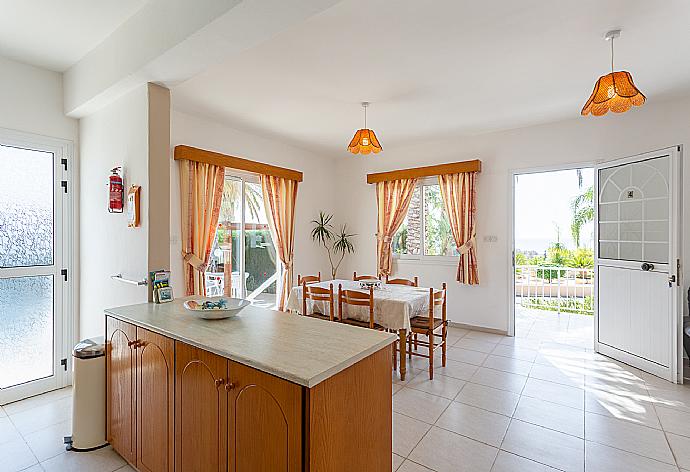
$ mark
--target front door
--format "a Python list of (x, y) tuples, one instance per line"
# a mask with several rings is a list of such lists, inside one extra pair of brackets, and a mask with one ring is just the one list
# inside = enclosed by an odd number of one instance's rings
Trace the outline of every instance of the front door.
[(68, 293), (66, 278), (71, 274), (61, 272), (66, 268), (65, 212), (67, 208), (67, 167), (70, 147), (69, 143), (0, 130), (0, 367), (0, 405), (64, 386), (68, 382), (66, 345), (71, 333), (70, 326), (64, 318), (64, 308)]
[(680, 149), (675, 147), (598, 165), (596, 174), (597, 220), (596, 278), (597, 282), (596, 345), (597, 351), (673, 382), (682, 380), (682, 365), (680, 337), (682, 311), (680, 305), (680, 239), (678, 235), (680, 192), (679, 183)]

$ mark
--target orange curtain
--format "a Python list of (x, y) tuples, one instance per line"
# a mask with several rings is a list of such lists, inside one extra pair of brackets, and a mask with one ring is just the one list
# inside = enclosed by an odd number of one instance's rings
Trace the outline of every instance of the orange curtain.
[(464, 284), (473, 285), (479, 285), (479, 279), (477, 267), (476, 244), (476, 228), (475, 224), (476, 206), (476, 172), (439, 175), (439, 183), (452, 231), (460, 256), (457, 274), (457, 281)]
[(180, 164), (182, 239), (182, 254), (184, 261), (185, 290), (187, 295), (200, 295), (205, 296), (205, 278), (204, 273), (208, 264), (219, 218), (224, 182), (224, 167), (192, 161), (182, 160)]
[(264, 204), (271, 233), (276, 249), (277, 254), (283, 266), (283, 271), (281, 283), (281, 289), (278, 308), (283, 311), (293, 283), (294, 229), (294, 216), (298, 185), (297, 181), (269, 175), (261, 175)]
[(403, 222), (408, 210), (414, 189), (417, 183), (417, 179), (402, 179), (404, 180), (385, 181), (376, 183), (378, 215), (377, 236), (377, 273), (379, 277), (390, 275), (392, 263), (391, 246), (392, 237)]

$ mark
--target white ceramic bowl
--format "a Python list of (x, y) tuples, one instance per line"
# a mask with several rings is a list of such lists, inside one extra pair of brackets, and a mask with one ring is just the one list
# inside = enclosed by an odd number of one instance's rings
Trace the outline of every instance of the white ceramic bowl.
[[(236, 298), (222, 297), (201, 297), (193, 299), (187, 300), (182, 305), (196, 317), (203, 319), (226, 319), (237, 315), (242, 309), (251, 304), (248, 300)], [(220, 300), (225, 300), (225, 306), (222, 308), (204, 308), (204, 302), (216, 303)]]

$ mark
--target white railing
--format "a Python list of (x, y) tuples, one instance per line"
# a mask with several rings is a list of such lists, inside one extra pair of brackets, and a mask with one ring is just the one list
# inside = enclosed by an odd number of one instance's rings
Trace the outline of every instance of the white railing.
[(515, 270), (515, 293), (522, 307), (568, 313), (593, 314), (594, 276), (594, 270), (581, 268), (526, 265), (516, 265)]

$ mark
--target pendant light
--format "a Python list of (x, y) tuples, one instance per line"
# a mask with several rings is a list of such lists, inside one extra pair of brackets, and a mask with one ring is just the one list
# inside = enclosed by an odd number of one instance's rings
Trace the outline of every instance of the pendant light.
[(368, 154), (372, 152), (376, 154), (382, 151), (382, 148), (373, 130), (367, 128), (367, 107), (369, 106), (369, 102), (362, 102), (361, 104), (364, 110), (364, 128), (357, 131), (348, 146), (349, 151), (354, 154)]
[(599, 78), (590, 97), (584, 106), (581, 112), (583, 116), (590, 113), (595, 116), (600, 116), (605, 114), (610, 110), (615, 113), (622, 113), (627, 111), (633, 106), (640, 106), (644, 104), (646, 99), (644, 95), (637, 89), (633, 82), (631, 74), (626, 71), (614, 71), (614, 49), (613, 47), (614, 39), (619, 37), (621, 30), (613, 30), (606, 33), (605, 39), (611, 42), (611, 73), (605, 75)]

